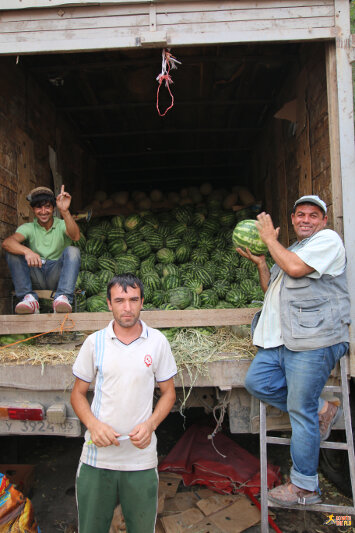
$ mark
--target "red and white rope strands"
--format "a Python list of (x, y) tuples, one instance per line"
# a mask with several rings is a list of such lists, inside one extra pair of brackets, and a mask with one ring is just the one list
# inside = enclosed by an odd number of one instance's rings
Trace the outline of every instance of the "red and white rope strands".
[[(170, 74), (170, 70), (178, 68), (176, 64), (182, 64), (170, 53), (169, 49), (162, 49), (162, 69), (161, 73), (157, 76), (156, 80), (158, 81), (157, 97), (156, 106), (158, 113), (161, 117), (165, 116), (168, 111), (173, 107), (174, 103), (174, 97), (171, 91), (170, 86), (173, 82)], [(170, 95), (171, 99), (171, 103), (169, 107), (167, 107), (163, 114), (159, 108), (159, 96), (160, 88), (163, 82), (165, 80), (165, 85)]]

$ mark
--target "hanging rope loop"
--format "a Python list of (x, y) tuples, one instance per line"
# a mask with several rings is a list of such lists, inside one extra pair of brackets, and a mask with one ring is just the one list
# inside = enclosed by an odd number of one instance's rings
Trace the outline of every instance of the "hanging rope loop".
[[(158, 82), (156, 106), (158, 113), (161, 117), (165, 116), (169, 110), (173, 107), (174, 103), (174, 97), (169, 86), (174, 83), (170, 75), (170, 70), (177, 68), (176, 64), (181, 64), (181, 62), (179, 61), (171, 54), (169, 49), (162, 49), (162, 70), (156, 79)], [(171, 99), (171, 103), (162, 114), (160, 110), (159, 105), (159, 95), (161, 86), (164, 81), (165, 85), (168, 90)]]

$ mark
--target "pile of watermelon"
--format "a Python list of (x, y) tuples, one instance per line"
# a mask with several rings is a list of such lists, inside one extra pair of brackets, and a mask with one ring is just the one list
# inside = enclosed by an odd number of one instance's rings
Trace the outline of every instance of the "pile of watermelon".
[(256, 214), (251, 210), (235, 211), (223, 208), (217, 200), (210, 199), (205, 205), (177, 205), (173, 210), (157, 212), (145, 211), (125, 216), (121, 215), (93, 219), (88, 223), (81, 224), (81, 236), (79, 241), (73, 244), (80, 248), (82, 260), (76, 287), (78, 311), (107, 311), (106, 294), (107, 283), (114, 275), (129, 272), (138, 275), (143, 282), (145, 290), (144, 309), (161, 309), (165, 310), (214, 308), (259, 307), (264, 296), (259, 284), (258, 273), (255, 265), (237, 253), (232, 238), (235, 225), (243, 218), (251, 219)]

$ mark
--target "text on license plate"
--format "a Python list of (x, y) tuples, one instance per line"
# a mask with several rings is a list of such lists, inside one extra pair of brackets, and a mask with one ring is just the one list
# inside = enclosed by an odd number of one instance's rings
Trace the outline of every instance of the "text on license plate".
[(51, 423), (45, 419), (41, 421), (23, 420), (0, 420), (0, 434), (37, 435), (46, 435), (81, 436), (81, 428), (80, 421), (75, 418), (68, 418), (62, 423)]

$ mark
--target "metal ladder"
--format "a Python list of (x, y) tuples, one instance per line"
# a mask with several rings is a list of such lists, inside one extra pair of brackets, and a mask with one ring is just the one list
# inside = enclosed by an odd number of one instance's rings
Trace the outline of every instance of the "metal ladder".
[[(348, 356), (343, 356), (340, 360), (341, 382), (341, 386), (326, 385), (322, 391), (340, 392), (342, 397), (342, 403), (345, 426), (346, 438), (346, 442), (334, 442), (322, 441), (319, 447), (342, 450), (347, 450), (348, 454), (350, 475), (353, 501), (353, 506), (346, 506), (322, 504), (299, 505), (299, 504), (287, 508), (328, 513), (334, 513), (344, 515), (355, 515), (355, 469), (354, 446), (351, 423), (351, 419), (349, 399), (349, 390), (347, 376), (347, 364)], [(286, 438), (267, 436), (266, 423), (266, 404), (260, 400), (260, 450), (261, 502), (261, 533), (269, 533), (268, 520), (268, 507), (282, 507), (274, 503), (268, 502), (267, 487), (267, 444), (277, 444), (290, 445), (290, 439)]]

